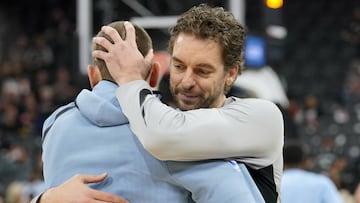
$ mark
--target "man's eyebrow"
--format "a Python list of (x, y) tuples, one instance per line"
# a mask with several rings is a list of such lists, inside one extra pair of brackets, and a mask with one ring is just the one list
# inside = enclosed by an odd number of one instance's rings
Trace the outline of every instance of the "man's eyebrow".
[(183, 63), (181, 60), (174, 56), (172, 58), (173, 61)]
[(204, 63), (199, 63), (201, 64), (196, 64), (196, 67), (198, 67), (210, 69), (215, 69), (215, 67), (210, 64)]
[[(212, 65), (207, 63), (198, 63), (200, 64), (196, 64), (196, 67), (206, 68), (210, 69), (214, 69), (216, 68)], [(179, 63), (184, 63), (183, 61), (178, 58), (174, 56), (173, 55), (172, 60)]]

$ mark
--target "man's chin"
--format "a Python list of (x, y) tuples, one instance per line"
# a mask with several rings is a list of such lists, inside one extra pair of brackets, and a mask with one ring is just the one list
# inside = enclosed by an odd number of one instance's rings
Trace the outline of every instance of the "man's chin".
[(179, 108), (184, 111), (188, 110), (192, 110), (197, 108), (197, 106), (193, 104), (187, 104), (180, 102), (178, 105)]

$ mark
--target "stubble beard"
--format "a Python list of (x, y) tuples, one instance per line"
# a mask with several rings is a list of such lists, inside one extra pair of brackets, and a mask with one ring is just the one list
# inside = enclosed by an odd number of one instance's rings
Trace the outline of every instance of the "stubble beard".
[(219, 97), (220, 96), (219, 93), (212, 95), (208, 98), (204, 98), (204, 94), (198, 95), (200, 98), (197, 103), (187, 103), (179, 99), (178, 94), (181, 92), (186, 92), (184, 91), (183, 91), (178, 88), (174, 87), (170, 87), (170, 90), (173, 97), (178, 108), (184, 111), (188, 110), (192, 110), (202, 108), (208, 108), (212, 107), (215, 102)]

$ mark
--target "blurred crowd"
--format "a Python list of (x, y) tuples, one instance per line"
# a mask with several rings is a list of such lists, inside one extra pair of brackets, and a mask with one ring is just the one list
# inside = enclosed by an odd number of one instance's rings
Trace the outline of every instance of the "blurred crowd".
[(39, 5), (35, 2), (2, 2), (0, 8), (0, 21), (1, 25), (0, 36), (0, 199), (6, 198), (6, 202), (28, 202), (28, 199), (42, 190), (41, 135), (42, 124), (45, 118), (58, 106), (72, 101), (80, 88), (86, 87), (86, 78), (77, 73), (76, 62), (76, 49), (74, 23), (66, 14), (65, 9), (51, 4)]
[[(44, 119), (57, 107), (72, 101), (81, 88), (88, 88), (87, 78), (79, 73), (78, 69), (74, 3), (70, 1), (62, 1), (3, 1), (0, 5), (0, 67), (0, 202), (14, 203), (27, 202), (33, 196), (43, 189), (41, 153), (41, 129)], [(333, 102), (323, 100), (316, 95), (310, 93), (303, 97), (289, 97), (289, 104), (284, 110), (286, 121), (286, 139), (296, 138), (304, 140), (307, 155), (306, 164), (308, 170), (327, 175), (335, 184), (348, 203), (356, 202), (353, 197), (360, 181), (360, 58), (352, 58), (344, 80), (343, 89), (338, 95), (341, 99)], [(344, 29), (342, 33), (343, 39), (349, 46), (359, 47), (360, 25), (359, 9), (354, 9), (354, 15)], [(358, 48), (355, 53), (360, 57)]]

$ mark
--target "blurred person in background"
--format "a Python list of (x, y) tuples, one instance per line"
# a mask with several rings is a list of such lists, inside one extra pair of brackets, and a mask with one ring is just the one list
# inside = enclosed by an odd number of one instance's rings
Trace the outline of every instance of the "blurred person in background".
[(25, 184), (19, 181), (15, 181), (10, 184), (9, 185), (6, 191), (5, 198), (6, 203), (28, 203), (29, 201), (28, 197), (26, 196), (25, 189)]
[(360, 6), (356, 6), (358, 7), (354, 7), (352, 11), (352, 15), (350, 19), (348, 20), (347, 25), (342, 31), (341, 34), (342, 38), (347, 42), (354, 45), (359, 45), (360, 43)]
[(360, 203), (360, 182), (357, 186), (356, 191), (355, 189), (354, 197), (355, 203)]
[(324, 175), (308, 171), (304, 169), (304, 161), (305, 155), (300, 140), (293, 140), (285, 143), (284, 148), (284, 171), (281, 186), (281, 190), (282, 196), (281, 198), (283, 203), (302, 203), (306, 202), (317, 203), (343, 203), (341, 196), (335, 185), (330, 178)]

